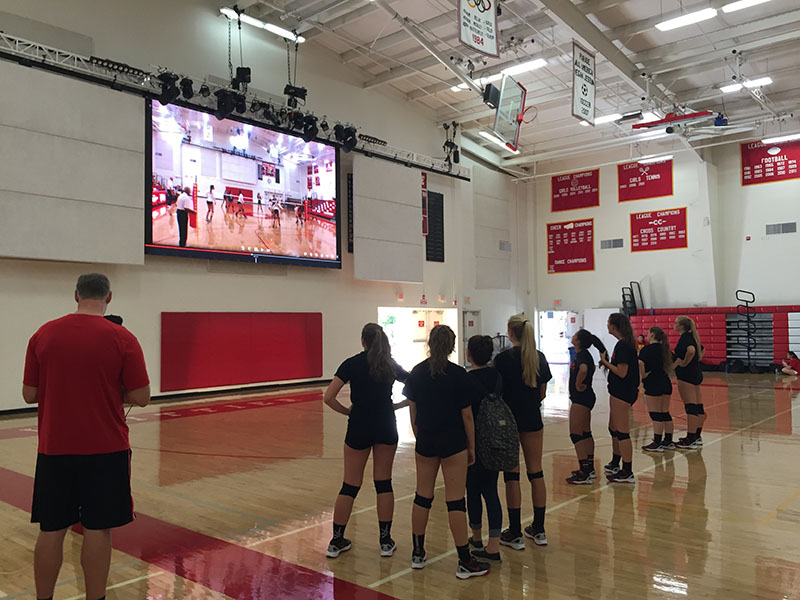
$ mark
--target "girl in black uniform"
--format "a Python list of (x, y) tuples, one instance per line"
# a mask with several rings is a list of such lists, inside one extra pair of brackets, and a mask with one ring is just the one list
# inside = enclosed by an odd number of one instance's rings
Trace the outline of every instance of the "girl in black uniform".
[(653, 423), (654, 440), (641, 449), (650, 452), (659, 452), (676, 449), (673, 440), (673, 423), (669, 408), (672, 392), (672, 386), (669, 375), (672, 370), (672, 356), (667, 335), (660, 327), (654, 326), (649, 329), (648, 338), (648, 344), (639, 352), (639, 362), (640, 376), (644, 385), (644, 395), (646, 404)]
[(570, 438), (575, 447), (580, 467), (565, 481), (570, 484), (591, 484), (596, 477), (594, 467), (594, 442), (591, 431), (591, 412), (597, 399), (592, 387), (592, 381), (595, 370), (595, 363), (588, 350), (593, 345), (597, 348), (601, 355), (606, 353), (606, 348), (598, 338), (582, 328), (574, 334), (571, 341), (576, 351), (575, 359), (570, 364), (569, 393), (571, 403), (569, 417)]
[(411, 569), (423, 569), (426, 562), (424, 539), (437, 476), (441, 466), (445, 484), (445, 495), (450, 528), (458, 553), (457, 577), (463, 579), (488, 574), (490, 564), (478, 561), (470, 555), (467, 532), (465, 490), (468, 465), (475, 463), (474, 422), (470, 403), (471, 387), (464, 368), (447, 360), (455, 347), (455, 334), (447, 325), (437, 325), (431, 331), (428, 344), (430, 357), (413, 368), (403, 392), (410, 401), (411, 422), (416, 438), (416, 467), (417, 483), (412, 515), (413, 551)]
[(687, 418), (687, 435), (675, 444), (677, 448), (686, 449), (698, 448), (702, 446), (701, 432), (705, 417), (700, 386), (703, 380), (703, 375), (700, 367), (703, 351), (698, 331), (694, 322), (690, 317), (680, 316), (675, 319), (675, 331), (681, 334), (674, 352), (675, 363), (674, 363), (679, 393), (684, 404)]
[[(388, 339), (382, 328), (378, 324), (370, 323), (362, 328), (361, 341), (364, 351), (349, 358), (341, 364), (324, 394), (324, 402), (334, 410), (349, 417), (344, 446), (344, 471), (343, 484), (335, 503), (333, 519), (333, 535), (326, 553), (332, 559), (351, 548), (351, 542), (343, 535), (362, 482), (365, 465), (372, 450), (373, 456), (374, 483), (377, 495), (380, 556), (392, 556), (397, 545), (391, 537), (394, 500), (392, 485), (392, 467), (398, 440), (396, 421), (394, 411), (408, 405), (408, 401), (392, 404), (392, 387), (395, 380), (405, 381), (409, 374), (393, 360)], [(350, 382), (350, 407), (343, 406), (336, 397), (344, 384)]]
[[(495, 357), (495, 367), (503, 378), (503, 397), (515, 416), (524, 457), (528, 478), (531, 483), (534, 516), (532, 525), (525, 527), (524, 535), (533, 540), (536, 545), (547, 546), (544, 524), (546, 508), (546, 489), (542, 468), (543, 436), (543, 423), (541, 415), (541, 402), (545, 398), (547, 384), (552, 378), (545, 356), (536, 349), (533, 325), (523, 314), (511, 316), (508, 322), (508, 337), (513, 346)], [(501, 544), (520, 550), (525, 548), (521, 520), (521, 500), (519, 467), (513, 472), (505, 472), (507, 510), (509, 515), (509, 527), (501, 535)]]
[(616, 342), (610, 362), (606, 353), (600, 356), (600, 364), (608, 370), (608, 392), (610, 396), (610, 408), (609, 429), (612, 439), (613, 454), (611, 462), (604, 467), (608, 480), (612, 482), (635, 483), (635, 478), (632, 469), (632, 445), (629, 433), (631, 408), (638, 398), (639, 378), (639, 369), (635, 338), (631, 324), (627, 316), (621, 313), (613, 313), (608, 317), (608, 332), (620, 341)]

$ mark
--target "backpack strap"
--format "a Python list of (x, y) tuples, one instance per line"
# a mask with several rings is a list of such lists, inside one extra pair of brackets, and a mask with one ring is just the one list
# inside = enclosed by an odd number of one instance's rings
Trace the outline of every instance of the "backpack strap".
[(497, 379), (495, 388), (494, 393), (497, 397), (502, 396), (503, 386), (503, 381), (502, 377), (498, 371), (497, 375)]

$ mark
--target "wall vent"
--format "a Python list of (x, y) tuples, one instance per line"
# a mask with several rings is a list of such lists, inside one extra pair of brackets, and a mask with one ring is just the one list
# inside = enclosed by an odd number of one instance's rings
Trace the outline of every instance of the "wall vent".
[(797, 222), (786, 222), (788, 223), (766, 224), (766, 235), (771, 235), (793, 233), (797, 232)]
[(601, 240), (601, 250), (608, 249), (619, 248), (623, 248), (623, 238), (615, 238), (617, 239)]

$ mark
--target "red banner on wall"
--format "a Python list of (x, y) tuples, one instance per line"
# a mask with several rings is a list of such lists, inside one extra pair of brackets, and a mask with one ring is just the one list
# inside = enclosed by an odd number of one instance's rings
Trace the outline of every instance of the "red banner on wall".
[(547, 224), (548, 242), (548, 273), (587, 271), (594, 270), (593, 219), (586, 219)]
[(638, 162), (618, 164), (618, 198), (620, 202), (669, 196), (673, 194), (673, 160), (669, 160), (661, 162), (643, 164)]
[(599, 169), (565, 174), (551, 177), (551, 208), (552, 212), (599, 206)]
[(800, 178), (798, 170), (798, 162), (800, 162), (800, 140), (767, 145), (759, 141), (740, 144), (741, 158), (741, 182), (743, 186)]
[(630, 214), (631, 238), (631, 251), (635, 252), (640, 251), (688, 248), (687, 225), (687, 208), (680, 208), (655, 211), (634, 213)]

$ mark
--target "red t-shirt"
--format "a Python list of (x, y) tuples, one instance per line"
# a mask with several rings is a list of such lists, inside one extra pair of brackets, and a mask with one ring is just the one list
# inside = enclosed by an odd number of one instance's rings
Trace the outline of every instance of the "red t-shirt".
[(788, 361), (789, 367), (794, 370), (798, 372), (800, 372), (800, 359), (792, 358), (791, 357)]
[(28, 345), (23, 381), (25, 385), (38, 388), (39, 453), (50, 455), (81, 455), (111, 453), (129, 449), (128, 427), (125, 421), (122, 395), (123, 389), (134, 390), (149, 384), (142, 350), (135, 336), (126, 329), (99, 316), (82, 314), (71, 314), (44, 324), (31, 338)]

